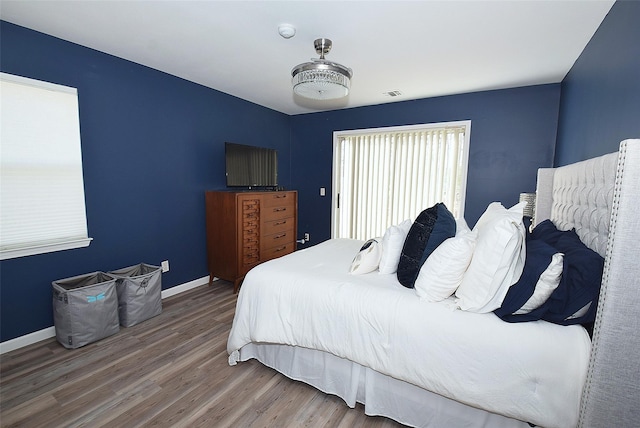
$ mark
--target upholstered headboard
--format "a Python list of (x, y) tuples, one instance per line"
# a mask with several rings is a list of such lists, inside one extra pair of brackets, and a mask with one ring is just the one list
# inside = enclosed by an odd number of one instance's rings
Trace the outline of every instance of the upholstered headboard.
[(605, 257), (602, 283), (594, 330), (589, 368), (582, 398), (579, 426), (584, 428), (637, 426), (640, 422), (640, 363), (638, 356), (640, 349), (640, 140), (624, 140), (618, 152), (563, 167), (539, 170), (536, 206), (535, 224), (550, 218), (559, 229), (567, 230), (574, 228), (585, 244)]
[(538, 185), (537, 192), (535, 225), (545, 219), (551, 219), (559, 230), (568, 230), (575, 228), (578, 235), (586, 245), (604, 257), (608, 238), (618, 155), (617, 152), (558, 168), (540, 169), (538, 175)]

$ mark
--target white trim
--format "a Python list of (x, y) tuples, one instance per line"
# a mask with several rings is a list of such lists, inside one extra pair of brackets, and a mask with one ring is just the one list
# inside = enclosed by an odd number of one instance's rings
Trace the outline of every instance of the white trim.
[(29, 78), (21, 76), (0, 72), (0, 79), (3, 80), (19, 84), (52, 91), (57, 92), (61, 92), (70, 94), (77, 95), (77, 88), (34, 79)]
[(0, 355), (32, 344), (55, 336), (55, 327), (51, 327), (47, 328), (28, 334), (0, 343)]
[(209, 280), (209, 276), (206, 276), (201, 278), (176, 286), (170, 288), (162, 291), (162, 299), (164, 299), (175, 295), (192, 289), (202, 285), (208, 284)]
[(26, 256), (46, 253), (71, 249), (87, 247), (91, 242), (93, 238), (85, 238), (77, 240), (37, 245), (29, 247), (23, 247), (15, 249), (0, 250), (0, 260), (8, 259)]
[[(53, 326), (9, 340), (0, 343), (0, 355), (38, 342), (50, 338), (55, 337), (55, 327)], [(176, 286), (170, 288), (162, 291), (161, 295), (163, 299), (182, 293), (202, 285), (208, 284), (209, 278), (210, 277), (207, 276)], [(218, 278), (213, 279), (217, 280)]]

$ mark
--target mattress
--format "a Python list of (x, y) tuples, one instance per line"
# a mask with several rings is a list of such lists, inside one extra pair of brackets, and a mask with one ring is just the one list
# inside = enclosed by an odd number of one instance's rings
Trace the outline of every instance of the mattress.
[(514, 324), (503, 322), (493, 314), (477, 314), (458, 310), (452, 300), (435, 303), (420, 300), (413, 290), (400, 286), (394, 274), (385, 275), (375, 272), (364, 275), (349, 275), (348, 268), (363, 241), (335, 239), (260, 265), (249, 272), (239, 293), (236, 313), (227, 346), (230, 365), (240, 360), (239, 349), (251, 343), (275, 343), (320, 350), (355, 362), (363, 366), (467, 405), (545, 427), (571, 427), (577, 424), (580, 398), (585, 379), (590, 349), (590, 338), (581, 326), (559, 326), (542, 321)]

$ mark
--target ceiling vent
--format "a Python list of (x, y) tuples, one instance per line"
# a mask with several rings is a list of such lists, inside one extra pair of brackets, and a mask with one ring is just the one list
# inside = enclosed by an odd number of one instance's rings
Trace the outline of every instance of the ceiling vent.
[(402, 93), (398, 90), (392, 90), (394, 91), (384, 92), (383, 94), (390, 97), (394, 97), (402, 95)]

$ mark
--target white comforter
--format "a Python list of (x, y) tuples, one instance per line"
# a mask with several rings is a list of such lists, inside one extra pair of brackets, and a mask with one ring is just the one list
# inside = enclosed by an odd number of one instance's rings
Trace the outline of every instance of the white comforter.
[(236, 312), (227, 347), (230, 365), (239, 360), (238, 350), (250, 342), (277, 343), (322, 350), (469, 405), (545, 427), (574, 427), (577, 423), (581, 392), (585, 379), (590, 349), (590, 340), (585, 330), (578, 326), (565, 327), (543, 322), (508, 324), (492, 314), (475, 314), (456, 309), (451, 300), (435, 303), (422, 302), (413, 291), (400, 285), (394, 274), (382, 275), (377, 272), (359, 276), (348, 274), (348, 267), (363, 241), (337, 239), (330, 240), (305, 250), (259, 265), (248, 273), (239, 294)]

